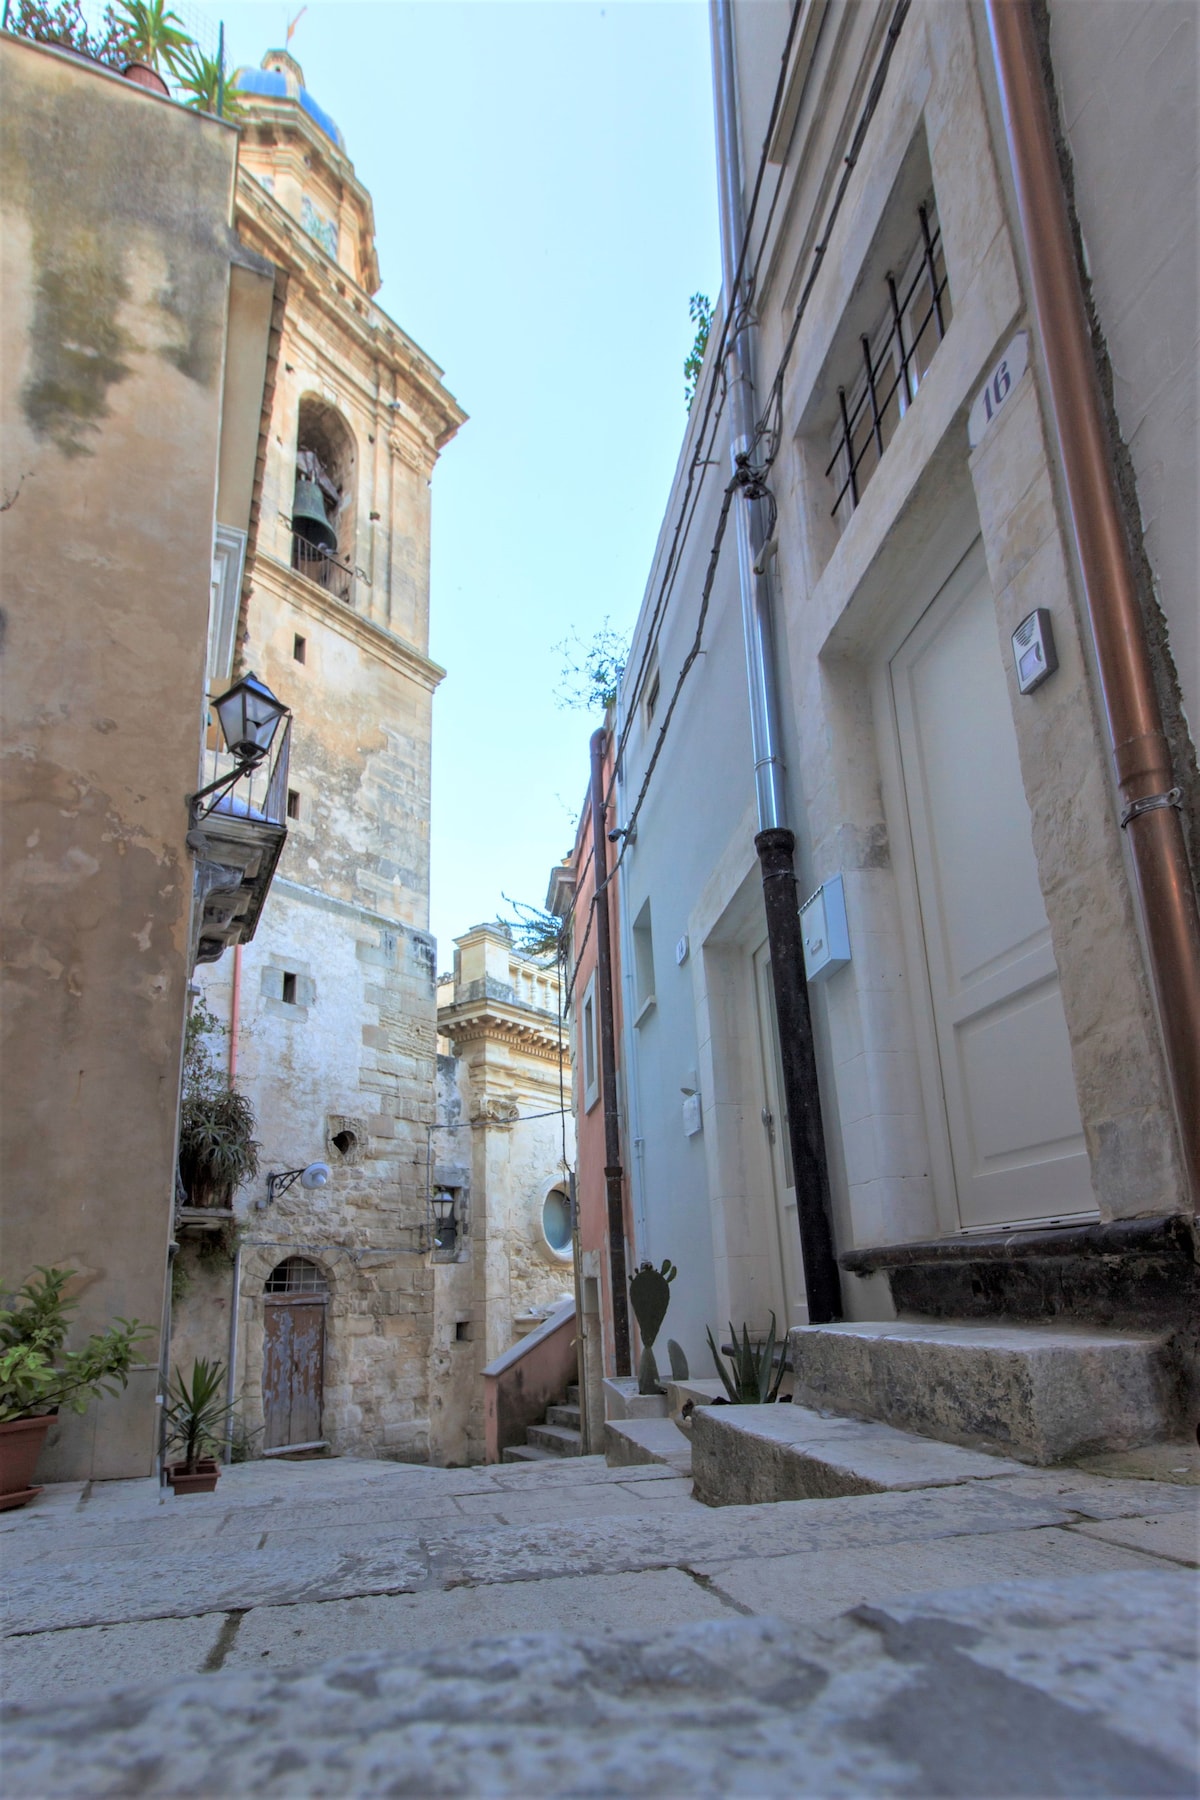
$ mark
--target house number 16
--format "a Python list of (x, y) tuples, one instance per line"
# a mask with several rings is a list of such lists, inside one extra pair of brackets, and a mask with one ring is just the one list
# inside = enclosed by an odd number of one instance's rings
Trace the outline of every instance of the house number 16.
[(1027, 334), (1021, 331), (1011, 341), (1000, 360), (990, 372), (984, 386), (975, 399), (968, 419), (968, 434), (970, 446), (974, 448), (980, 443), (997, 415), (1024, 374), (1027, 366)]

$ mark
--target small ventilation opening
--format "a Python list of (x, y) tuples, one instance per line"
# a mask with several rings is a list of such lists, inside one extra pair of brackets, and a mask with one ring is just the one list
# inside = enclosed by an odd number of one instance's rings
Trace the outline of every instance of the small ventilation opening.
[(284, 971), (282, 975), (282, 991), (281, 996), (284, 1003), (293, 1005), (297, 1003), (297, 975), (293, 972)]
[(457, 1320), (455, 1328), (455, 1337), (457, 1342), (472, 1342), (472, 1326), (470, 1320)]
[(300, 802), (300, 795), (297, 790), (289, 789), (287, 795), (287, 815), (289, 819), (296, 820), (300, 818), (301, 807)]
[(293, 659), (302, 664), (306, 663), (306, 637), (295, 633), (293, 641)]
[(349, 1157), (357, 1147), (357, 1137), (355, 1133), (349, 1130), (343, 1129), (333, 1135), (331, 1141), (334, 1146), (342, 1156)]

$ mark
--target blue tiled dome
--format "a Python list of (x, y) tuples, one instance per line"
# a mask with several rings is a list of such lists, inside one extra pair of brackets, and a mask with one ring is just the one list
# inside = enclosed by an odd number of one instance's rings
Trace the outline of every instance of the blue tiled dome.
[(300, 66), (285, 52), (269, 50), (260, 69), (240, 68), (234, 73), (233, 84), (239, 91), (249, 96), (296, 100), (331, 141), (345, 154), (346, 146), (342, 133), (330, 115), (321, 108), (306, 87)]

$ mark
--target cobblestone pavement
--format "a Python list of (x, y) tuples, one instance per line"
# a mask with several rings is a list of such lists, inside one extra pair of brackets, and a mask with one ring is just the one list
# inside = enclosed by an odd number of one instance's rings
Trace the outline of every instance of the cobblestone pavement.
[(57, 1486), (0, 1522), (4, 1583), (5, 1790), (8, 1794), (317, 1794), (708, 1793), (1193, 1794), (1197, 1535), (1196, 1488), (1052, 1469), (906, 1492), (710, 1509), (692, 1499), (690, 1481), (659, 1465), (609, 1470), (598, 1457), (457, 1472), (353, 1460), (253, 1463), (228, 1469), (215, 1496), (174, 1499), (147, 1482)]

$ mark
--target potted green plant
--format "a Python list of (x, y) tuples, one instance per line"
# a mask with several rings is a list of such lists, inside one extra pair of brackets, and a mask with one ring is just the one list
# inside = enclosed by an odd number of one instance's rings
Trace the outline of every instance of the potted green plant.
[(190, 1380), (177, 1370), (169, 1388), (165, 1413), (168, 1431), (168, 1445), (178, 1446), (183, 1452), (182, 1460), (167, 1464), (167, 1478), (177, 1495), (211, 1492), (215, 1489), (220, 1475), (220, 1466), (215, 1453), (220, 1450), (222, 1429), (233, 1405), (224, 1398), (224, 1364), (199, 1358), (193, 1364)]
[(765, 1342), (758, 1346), (752, 1344), (748, 1328), (744, 1323), (740, 1343), (731, 1321), (729, 1325), (732, 1354), (729, 1358), (731, 1373), (727, 1371), (710, 1327), (706, 1328), (709, 1345), (717, 1370), (732, 1404), (760, 1404), (776, 1402), (787, 1365), (787, 1352), (784, 1346), (776, 1368), (776, 1315), (772, 1310), (770, 1327)]
[(229, 1084), (226, 1074), (216, 1066), (206, 1040), (224, 1028), (200, 1000), (188, 1021), (185, 1038), (179, 1149), (179, 1175), (189, 1205), (196, 1207), (230, 1209), (236, 1188), (257, 1175), (259, 1146), (254, 1137), (255, 1115), (249, 1100)]
[(26, 1505), (41, 1489), (30, 1485), (49, 1426), (61, 1406), (80, 1413), (101, 1393), (115, 1394), (126, 1386), (137, 1346), (152, 1332), (135, 1321), (120, 1319), (104, 1333), (93, 1334), (79, 1350), (69, 1351), (64, 1348), (76, 1300), (65, 1293), (66, 1286), (76, 1273), (73, 1269), (42, 1266), (0, 1310), (0, 1511)]

